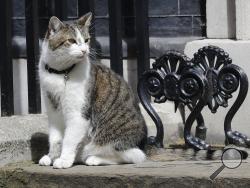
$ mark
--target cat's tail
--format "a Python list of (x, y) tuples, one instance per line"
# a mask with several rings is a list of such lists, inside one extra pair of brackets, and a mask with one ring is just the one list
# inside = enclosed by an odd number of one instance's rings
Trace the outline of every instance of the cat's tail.
[(90, 143), (85, 146), (83, 150), (80, 154), (77, 160), (79, 162), (83, 162), (88, 165), (108, 165), (112, 164), (131, 163), (139, 163), (144, 162), (147, 158), (145, 153), (140, 149), (136, 147), (131, 148), (124, 150), (119, 151), (115, 150), (113, 146), (111, 145), (99, 146), (93, 143)]
[(136, 163), (134, 164), (144, 162), (146, 160), (146, 156), (144, 152), (141, 150), (137, 148), (133, 148), (120, 152), (119, 153), (119, 154), (122, 159), (124, 163)]

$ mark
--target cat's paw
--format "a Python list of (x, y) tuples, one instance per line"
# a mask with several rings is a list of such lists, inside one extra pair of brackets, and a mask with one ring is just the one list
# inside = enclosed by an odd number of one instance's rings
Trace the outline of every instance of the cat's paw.
[(72, 167), (73, 163), (71, 160), (67, 160), (59, 158), (55, 160), (53, 164), (53, 168), (60, 169), (64, 168), (68, 168)]
[(102, 161), (100, 160), (101, 159), (95, 156), (91, 156), (87, 158), (85, 162), (86, 165), (91, 166), (96, 166), (100, 165)]
[(48, 155), (44, 155), (39, 161), (39, 165), (42, 166), (50, 166), (52, 162), (52, 161)]

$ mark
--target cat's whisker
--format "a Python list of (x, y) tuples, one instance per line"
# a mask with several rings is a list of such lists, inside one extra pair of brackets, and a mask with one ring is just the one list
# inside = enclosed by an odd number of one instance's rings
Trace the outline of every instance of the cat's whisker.
[(94, 57), (99, 57), (103, 55), (100, 53), (98, 53), (94, 51), (92, 53), (90, 50), (89, 56)]
[(90, 54), (91, 53), (97, 54), (97, 51), (95, 49), (91, 48), (90, 50)]
[(94, 59), (96, 59), (96, 56), (94, 55), (89, 54), (89, 58)]
[(90, 36), (92, 36), (96, 33), (95, 32), (91, 33), (92, 32), (89, 32)]
[(93, 26), (92, 24), (89, 28), (89, 31), (93, 30), (95, 27), (94, 23)]

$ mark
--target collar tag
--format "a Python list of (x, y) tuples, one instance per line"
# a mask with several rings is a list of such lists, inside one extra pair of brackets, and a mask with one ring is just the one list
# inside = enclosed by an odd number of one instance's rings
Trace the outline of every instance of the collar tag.
[(68, 74), (64, 74), (64, 78), (65, 82), (69, 80), (69, 75)]

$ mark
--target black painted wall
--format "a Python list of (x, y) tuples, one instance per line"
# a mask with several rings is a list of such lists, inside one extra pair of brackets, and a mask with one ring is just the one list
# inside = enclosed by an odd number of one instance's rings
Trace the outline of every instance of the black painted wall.
[[(151, 37), (178, 37), (201, 36), (205, 36), (205, 0), (149, 0), (149, 32)], [(99, 36), (108, 36), (108, 0), (95, 0), (95, 9), (96, 21), (95, 19), (96, 35)], [(25, 36), (24, 5), (24, 0), (12, 0), (14, 5), (13, 10), (13, 36)], [(123, 8), (122, 13), (124, 16), (123, 22), (124, 30), (124, 37), (134, 37), (134, 13), (133, 6), (134, 0), (123, 0)], [(40, 34), (42, 38), (47, 27), (49, 11), (48, 6), (48, 0), (39, 0), (40, 30)], [(77, 0), (68, 0), (68, 20), (74, 19), (78, 17), (77, 12)]]

